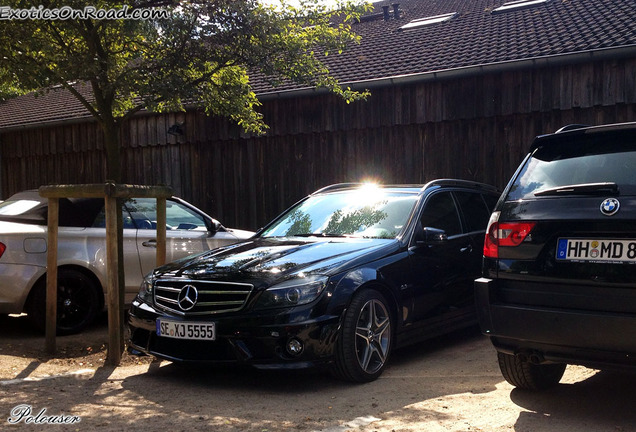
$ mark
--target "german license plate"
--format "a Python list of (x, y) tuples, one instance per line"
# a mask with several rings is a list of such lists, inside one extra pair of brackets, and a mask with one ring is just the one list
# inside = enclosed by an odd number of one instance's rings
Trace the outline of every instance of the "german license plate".
[(214, 322), (194, 322), (176, 321), (159, 318), (156, 321), (156, 332), (158, 336), (180, 339), (195, 340), (216, 340), (216, 330)]
[(567, 261), (592, 262), (636, 263), (636, 240), (616, 239), (575, 239), (559, 238), (557, 246), (557, 259)]

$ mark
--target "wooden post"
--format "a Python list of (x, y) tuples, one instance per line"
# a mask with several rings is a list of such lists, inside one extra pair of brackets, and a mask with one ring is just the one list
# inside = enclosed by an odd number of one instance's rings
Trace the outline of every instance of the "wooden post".
[(48, 221), (47, 242), (48, 246), (47, 259), (46, 309), (45, 334), (45, 343), (47, 353), (54, 353), (56, 350), (56, 335), (57, 313), (57, 256), (59, 213), (59, 198), (48, 198)]
[(107, 273), (107, 286), (106, 290), (109, 330), (109, 346), (107, 358), (108, 365), (119, 365), (121, 358), (121, 353), (119, 348), (122, 342), (121, 338), (123, 333), (120, 329), (121, 316), (122, 312), (119, 305), (119, 264), (117, 234), (117, 212), (121, 211), (117, 205), (117, 198), (106, 194), (105, 201), (106, 229)]

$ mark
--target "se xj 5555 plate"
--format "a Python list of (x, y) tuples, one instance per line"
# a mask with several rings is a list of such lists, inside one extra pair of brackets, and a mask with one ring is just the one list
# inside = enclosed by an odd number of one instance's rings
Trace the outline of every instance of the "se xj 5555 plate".
[(604, 262), (627, 263), (636, 263), (636, 240), (632, 239), (577, 239), (559, 238), (557, 245), (557, 259), (563, 261)]
[(180, 339), (197, 340), (216, 340), (216, 330), (214, 322), (195, 322), (175, 321), (159, 318), (156, 321), (156, 332), (158, 336)]

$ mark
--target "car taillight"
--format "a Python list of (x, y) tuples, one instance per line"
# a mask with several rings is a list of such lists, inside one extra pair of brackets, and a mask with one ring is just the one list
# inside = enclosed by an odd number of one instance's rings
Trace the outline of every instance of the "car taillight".
[(4, 244), (0, 242), (0, 256), (1, 258), (4, 253), (6, 249), (6, 248), (5, 244)]
[(486, 233), (483, 252), (485, 257), (492, 258), (499, 258), (499, 247), (515, 247), (522, 243), (528, 236), (536, 224), (535, 222), (499, 222), (500, 212), (494, 212), (491, 216)]

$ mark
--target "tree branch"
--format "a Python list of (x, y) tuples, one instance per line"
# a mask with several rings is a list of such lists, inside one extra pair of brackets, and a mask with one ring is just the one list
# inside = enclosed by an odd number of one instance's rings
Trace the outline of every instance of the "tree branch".
[(94, 108), (73, 86), (67, 82), (62, 82), (62, 86), (75, 96), (78, 100), (99, 122), (103, 122), (103, 119), (99, 111)]

